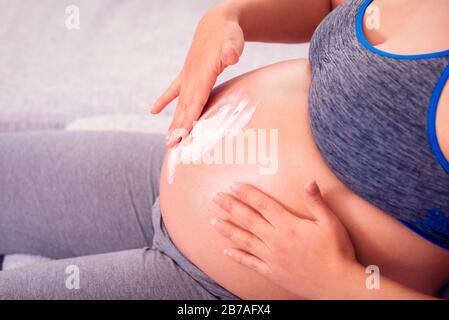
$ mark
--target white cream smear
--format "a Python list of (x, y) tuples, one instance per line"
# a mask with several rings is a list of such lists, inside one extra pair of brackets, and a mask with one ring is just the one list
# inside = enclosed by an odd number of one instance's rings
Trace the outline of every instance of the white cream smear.
[(188, 136), (182, 139), (180, 143), (169, 151), (168, 161), (167, 165), (168, 169), (168, 183), (172, 184), (174, 180), (176, 166), (181, 163), (185, 164), (192, 163), (201, 163), (201, 159), (204, 154), (210, 151), (224, 137), (232, 137), (241, 132), (243, 127), (245, 127), (252, 117), (256, 109), (257, 103), (250, 103), (250, 97), (241, 93), (239, 93), (232, 96), (228, 96), (218, 101), (205, 112), (195, 124), (192, 130)]

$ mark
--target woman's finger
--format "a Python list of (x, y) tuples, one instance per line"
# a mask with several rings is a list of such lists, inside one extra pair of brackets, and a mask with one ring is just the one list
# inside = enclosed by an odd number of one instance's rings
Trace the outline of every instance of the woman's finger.
[(285, 223), (285, 217), (291, 213), (275, 200), (256, 188), (248, 184), (240, 183), (233, 183), (230, 187), (231, 189), (237, 197), (239, 199), (246, 204), (253, 208), (257, 211), (271, 224), (276, 227), (279, 227), (284, 220)]
[(186, 83), (185, 89), (181, 91), (180, 97), (185, 107), (185, 112), (179, 122), (178, 126), (183, 128), (190, 132), (192, 128), (194, 123), (200, 116), (208, 100), (218, 75), (214, 73), (212, 73), (202, 76), (196, 75), (198, 76), (187, 84)]
[(220, 55), (221, 62), (224, 68), (238, 63), (240, 56), (243, 50), (243, 45), (241, 45), (241, 41), (237, 41), (229, 40), (223, 45), (221, 52), (221, 57)]
[(271, 224), (257, 212), (240, 201), (234, 197), (230, 195), (222, 193), (215, 193), (212, 199), (217, 205), (228, 213), (231, 221), (246, 230), (252, 233), (265, 242), (273, 232), (273, 228)]
[(171, 123), (169, 127), (168, 133), (166, 137), (166, 145), (170, 148), (176, 145), (182, 138), (186, 137), (189, 133), (190, 132), (180, 126), (181, 121), (184, 116), (186, 106), (179, 100)]
[(319, 221), (324, 219), (328, 219), (334, 215), (332, 211), (325, 203), (319, 188), (316, 182), (313, 181), (306, 184), (305, 189), (304, 195), (305, 200), (305, 204), (309, 212), (315, 219)]
[(269, 267), (265, 262), (254, 256), (243, 251), (238, 249), (231, 248), (224, 250), (224, 254), (228, 256), (236, 262), (246, 267), (255, 271), (264, 276), (269, 276), (271, 271)]
[[(228, 65), (237, 63), (243, 49), (243, 45), (236, 41), (229, 40), (225, 45), (218, 61), (216, 59), (210, 62), (210, 68), (201, 73), (195, 68), (193, 73), (189, 67), (185, 68), (182, 75), (177, 78), (177, 83), (173, 84), (154, 106), (152, 112), (156, 113), (163, 109), (163, 107), (175, 98), (179, 97), (177, 107), (167, 137), (167, 147), (173, 147), (192, 130), (194, 123), (199, 118), (219, 75)], [(189, 81), (183, 81), (180, 79), (189, 79)]]
[(243, 52), (245, 43), (243, 31), (239, 28), (235, 29), (234, 27), (232, 34), (223, 44), (221, 50), (220, 56), (221, 62), (224, 68), (231, 65), (238, 63), (239, 59)]
[(246, 251), (262, 259), (266, 256), (268, 248), (261, 240), (251, 233), (241, 229), (235, 225), (227, 221), (220, 219), (212, 219), (211, 224), (218, 232), (226, 238), (232, 241), (234, 245), (241, 249)]
[(151, 108), (150, 111), (152, 114), (156, 114), (163, 110), (163, 109), (179, 95), (180, 91), (180, 77), (178, 76), (171, 84), (167, 90), (160, 96)]
[(209, 97), (217, 76), (212, 74), (203, 76), (200, 76), (196, 74), (194, 78), (190, 76), (191, 80), (182, 85), (179, 95), (178, 104), (170, 126), (167, 144), (168, 147), (172, 147), (175, 145), (190, 132), (193, 126), (193, 122), (198, 119)]

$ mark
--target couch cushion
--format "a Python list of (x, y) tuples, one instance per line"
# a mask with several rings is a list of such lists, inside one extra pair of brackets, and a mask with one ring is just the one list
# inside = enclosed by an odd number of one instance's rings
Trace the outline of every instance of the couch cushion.
[(165, 115), (152, 115), (144, 116), (140, 114), (111, 114), (113, 115), (91, 116), (93, 117), (82, 118), (70, 123), (66, 126), (66, 130), (71, 131), (112, 131), (135, 132), (153, 133), (165, 135), (166, 134), (172, 117)]

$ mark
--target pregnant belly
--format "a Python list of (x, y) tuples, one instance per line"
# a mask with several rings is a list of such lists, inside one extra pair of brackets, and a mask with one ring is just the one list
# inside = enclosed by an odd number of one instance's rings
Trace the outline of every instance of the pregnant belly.
[[(163, 164), (160, 186), (160, 200), (163, 219), (169, 234), (180, 251), (196, 265), (219, 284), (241, 298), (248, 299), (281, 299), (298, 298), (255, 273), (233, 262), (223, 254), (223, 250), (232, 245), (211, 228), (210, 219), (227, 216), (211, 202), (211, 193), (229, 190), (229, 185), (235, 181), (253, 184), (278, 200), (295, 214), (307, 216), (301, 195), (302, 186), (309, 180), (315, 179), (322, 189), (325, 199), (346, 227), (353, 241), (359, 261), (366, 265), (378, 265), (382, 274), (423, 292), (432, 293), (445, 282), (449, 265), (448, 253), (414, 234), (394, 219), (357, 196), (344, 186), (329, 169), (315, 146), (308, 121), (307, 101), (311, 72), (308, 62), (304, 60), (292, 60), (262, 68), (234, 79), (215, 89), (209, 101), (204, 115), (207, 131), (196, 130), (193, 139), (199, 139), (202, 134), (208, 136), (202, 141), (203, 151), (213, 145), (213, 151), (207, 152), (209, 161), (198, 157), (199, 152), (187, 147), (183, 155), (167, 153)], [(236, 154), (227, 160), (225, 153), (231, 151)], [(244, 143), (240, 145), (236, 142), (241, 136)], [(242, 131), (231, 131), (241, 125)], [(211, 130), (211, 124), (218, 127), (216, 131)], [(240, 161), (236, 160), (238, 153), (242, 155)], [(235, 116), (233, 121), (227, 120)]]

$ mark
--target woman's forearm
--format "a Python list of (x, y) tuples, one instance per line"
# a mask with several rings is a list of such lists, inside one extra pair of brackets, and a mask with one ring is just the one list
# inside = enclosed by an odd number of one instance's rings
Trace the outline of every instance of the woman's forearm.
[(233, 19), (237, 19), (244, 33), (245, 41), (271, 42), (294, 43), (308, 42), (317, 26), (332, 9), (332, 0), (224, 0), (214, 8), (220, 10)]
[(366, 280), (369, 275), (365, 272), (365, 268), (359, 264), (351, 264), (346, 270), (346, 274), (338, 279), (332, 291), (321, 298), (326, 299), (350, 299), (373, 300), (419, 300), (438, 299), (435, 297), (424, 294), (402, 285), (390, 279), (380, 275), (380, 284), (379, 288), (368, 289), (366, 285)]

